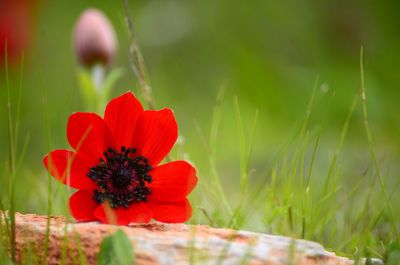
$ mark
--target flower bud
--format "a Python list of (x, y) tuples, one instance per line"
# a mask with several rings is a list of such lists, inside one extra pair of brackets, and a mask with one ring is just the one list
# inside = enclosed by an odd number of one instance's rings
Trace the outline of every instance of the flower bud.
[(81, 64), (88, 67), (98, 64), (106, 65), (111, 63), (114, 59), (117, 47), (115, 32), (110, 22), (101, 11), (91, 8), (83, 12), (76, 25), (74, 33), (74, 46), (77, 57)]

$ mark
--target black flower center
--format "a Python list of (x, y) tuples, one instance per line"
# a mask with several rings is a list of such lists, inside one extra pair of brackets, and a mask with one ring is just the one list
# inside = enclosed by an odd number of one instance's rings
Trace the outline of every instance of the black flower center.
[(109, 147), (107, 151), (104, 151), (104, 158), (101, 158), (99, 164), (91, 168), (87, 176), (97, 183), (98, 187), (94, 192), (94, 199), (100, 204), (106, 201), (109, 203), (112, 208), (116, 208), (123, 207), (127, 208), (133, 203), (146, 202), (148, 196), (151, 192), (145, 183), (149, 183), (152, 181), (152, 177), (148, 173), (152, 168), (145, 157), (141, 156), (135, 156), (136, 150), (122, 146), (119, 152)]

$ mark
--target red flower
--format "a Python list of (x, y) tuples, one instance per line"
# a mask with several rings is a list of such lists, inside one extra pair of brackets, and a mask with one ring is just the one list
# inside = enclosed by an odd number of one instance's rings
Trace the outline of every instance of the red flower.
[(14, 63), (18, 61), (23, 51), (27, 48), (32, 36), (32, 27), (35, 8), (38, 1), (34, 0), (0, 0), (0, 69), (4, 63), (5, 53), (5, 46), (7, 42), (8, 59), (10, 64)]
[(56, 150), (46, 155), (43, 161), (50, 174), (58, 180), (79, 190), (70, 197), (69, 206), (72, 216), (79, 221), (89, 221), (96, 220), (106, 223), (115, 223), (121, 225), (126, 225), (133, 222), (149, 222), (152, 218), (158, 221), (171, 223), (187, 221), (191, 217), (192, 209), (190, 204), (186, 197), (193, 189), (197, 182), (196, 171), (190, 164), (184, 161), (176, 161), (158, 165), (167, 155), (175, 143), (178, 133), (177, 125), (173, 113), (169, 108), (158, 111), (148, 110), (144, 111), (142, 106), (132, 93), (128, 92), (110, 101), (105, 110), (104, 119), (96, 114), (79, 112), (70, 115), (67, 127), (67, 135), (69, 143), (75, 151), (63, 150)]

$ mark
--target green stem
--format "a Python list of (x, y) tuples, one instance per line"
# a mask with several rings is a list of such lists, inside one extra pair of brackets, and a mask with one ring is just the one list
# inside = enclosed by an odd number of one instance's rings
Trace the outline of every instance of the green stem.
[(133, 72), (139, 82), (141, 91), (145, 101), (150, 109), (155, 109), (155, 105), (152, 96), (151, 88), (146, 78), (146, 70), (144, 60), (139, 46), (137, 41), (136, 36), (131, 18), (131, 14), (129, 4), (129, 0), (124, 0), (124, 4), (126, 16), (126, 20), (131, 39), (130, 54), (130, 65)]
[(361, 90), (362, 108), (364, 119), (364, 125), (369, 147), (370, 155), (377, 175), (378, 181), (384, 197), (385, 203), (388, 209), (391, 220), (391, 225), (394, 232), (398, 241), (400, 239), (395, 217), (391, 203), (388, 195), (380, 172), (380, 168), (378, 164), (373, 142), (372, 134), (369, 125), (368, 118), (368, 114), (366, 102), (365, 77), (364, 79), (364, 66), (363, 62), (364, 54), (363, 47), (361, 47), (360, 52), (360, 70), (361, 86)]

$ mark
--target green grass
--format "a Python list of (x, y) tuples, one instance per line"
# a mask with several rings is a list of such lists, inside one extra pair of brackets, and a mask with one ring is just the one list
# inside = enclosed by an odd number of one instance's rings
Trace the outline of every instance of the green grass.
[[(303, 121), (299, 123), (293, 134), (274, 160), (272, 166), (268, 166), (265, 175), (253, 172), (250, 165), (252, 145), (255, 125), (248, 124), (244, 125), (241, 116), (238, 97), (234, 98), (234, 106), (237, 123), (238, 147), (240, 168), (239, 181), (235, 193), (225, 192), (221, 184), (232, 176), (223, 177), (223, 172), (218, 173), (215, 150), (210, 155), (210, 177), (204, 176), (200, 187), (202, 198), (195, 198), (211, 206), (198, 212), (195, 220), (204, 220), (213, 225), (238, 229), (247, 229), (279, 234), (320, 242), (329, 249), (346, 256), (356, 259), (363, 257), (377, 257), (383, 259), (392, 251), (389, 246), (398, 244), (399, 240), (398, 232), (400, 207), (396, 202), (400, 199), (398, 190), (399, 183), (394, 172), (384, 171), (378, 161), (368, 122), (363, 63), (361, 53), (361, 90), (356, 92), (337, 138), (336, 146), (322, 148), (320, 144), (324, 136), (324, 120), (311, 126), (308, 121), (313, 114), (318, 80), (314, 88)], [(370, 152), (370, 159), (366, 171), (357, 176), (348, 176), (343, 173), (342, 157), (346, 158), (346, 138), (352, 124), (361, 121), (354, 118), (354, 113), (361, 110), (361, 120), (364, 124), (366, 138), (365, 149), (358, 152)], [(210, 146), (206, 146), (206, 150), (215, 148), (218, 123), (221, 119), (220, 96), (218, 96), (213, 116), (210, 137)], [(244, 127), (252, 128), (249, 134), (249, 145), (246, 149)], [(325, 167), (321, 167), (322, 161), (328, 159)]]

